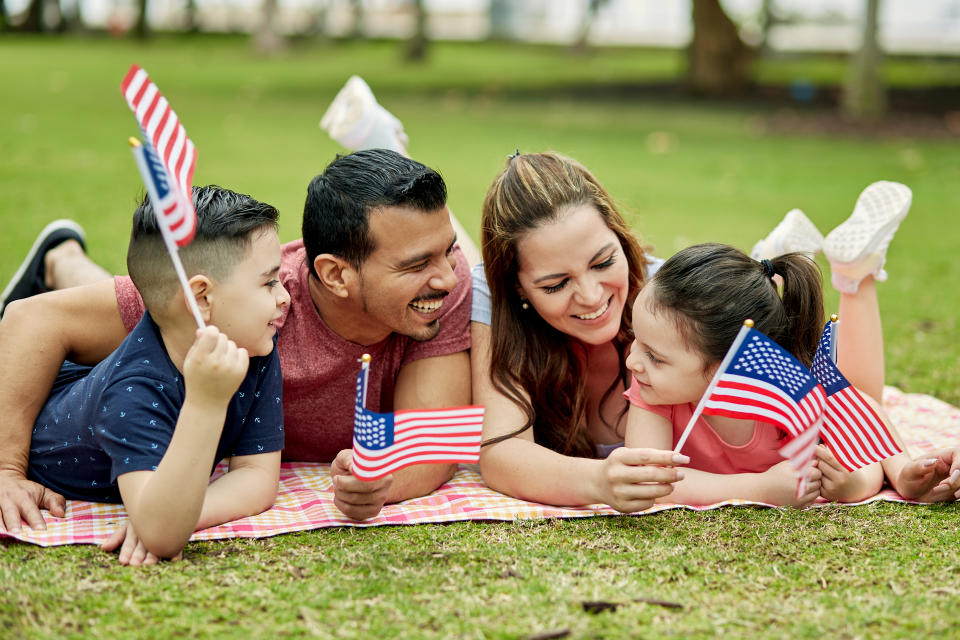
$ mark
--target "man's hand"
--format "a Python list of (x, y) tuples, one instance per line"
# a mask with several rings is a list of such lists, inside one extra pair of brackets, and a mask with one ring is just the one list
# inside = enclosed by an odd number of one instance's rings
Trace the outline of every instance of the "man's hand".
[(388, 493), (392, 484), (393, 476), (389, 475), (374, 481), (362, 481), (352, 475), (352, 449), (341, 450), (331, 465), (331, 478), (334, 491), (334, 504), (347, 516), (356, 520), (364, 520), (376, 516), (381, 510), (388, 497)]
[[(121, 565), (138, 566), (144, 566), (157, 564), (161, 558), (148, 551), (137, 535), (131, 523), (128, 521), (121, 526), (101, 544), (101, 548), (105, 551), (111, 552), (120, 547), (118, 559)], [(182, 558), (182, 552), (178, 552), (171, 560), (177, 560)]]
[(8, 532), (17, 533), (21, 530), (21, 518), (31, 529), (45, 530), (46, 526), (39, 508), (48, 509), (53, 517), (65, 517), (65, 500), (63, 496), (27, 479), (20, 473), (12, 471), (0, 471), (0, 522)]

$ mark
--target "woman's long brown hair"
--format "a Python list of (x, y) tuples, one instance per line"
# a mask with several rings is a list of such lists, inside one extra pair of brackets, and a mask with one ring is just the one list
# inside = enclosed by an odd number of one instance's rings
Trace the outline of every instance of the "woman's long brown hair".
[(585, 346), (547, 324), (533, 309), (523, 310), (519, 291), (517, 244), (523, 236), (532, 230), (556, 220), (572, 207), (592, 205), (620, 241), (629, 267), (628, 294), (618, 333), (612, 342), (620, 358), (619, 374), (604, 394), (603, 401), (628, 383), (625, 355), (632, 339), (632, 304), (643, 283), (647, 259), (639, 240), (630, 229), (607, 192), (584, 166), (569, 158), (555, 153), (512, 155), (506, 167), (495, 179), (484, 200), (481, 227), (482, 251), (492, 304), (491, 379), (495, 388), (515, 402), (525, 414), (526, 422), (517, 431), (486, 441), (485, 445), (506, 440), (532, 427), (536, 442), (562, 454), (583, 457), (596, 457), (596, 449), (586, 433)]

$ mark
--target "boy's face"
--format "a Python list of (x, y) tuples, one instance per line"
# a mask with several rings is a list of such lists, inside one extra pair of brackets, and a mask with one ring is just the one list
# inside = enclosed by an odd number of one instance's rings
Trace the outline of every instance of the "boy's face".
[(705, 392), (716, 366), (707, 367), (700, 353), (689, 347), (671, 318), (654, 314), (650, 311), (647, 301), (652, 294), (652, 286), (646, 286), (638, 295), (633, 308), (633, 325), (635, 338), (626, 361), (626, 366), (637, 382), (641, 398), (650, 405), (670, 405), (696, 403)]
[(269, 354), (273, 348), (273, 338), (276, 332), (274, 322), (281, 317), (284, 306), (290, 302), (290, 296), (279, 281), (280, 257), (281, 253), (278, 235), (274, 229), (267, 227), (252, 233), (250, 248), (245, 258), (235, 266), (227, 278), (215, 284), (210, 323), (216, 326), (240, 347), (246, 348), (251, 356), (261, 356)]
[(453, 252), (455, 237), (448, 207), (436, 211), (425, 212), (404, 207), (385, 207), (370, 215), (370, 230), (375, 248), (361, 266), (359, 295), (367, 323), (372, 331), (386, 335), (393, 332), (421, 341), (429, 340), (439, 332), (439, 316), (447, 296), (457, 285), (457, 277), (454, 272), (456, 258)]

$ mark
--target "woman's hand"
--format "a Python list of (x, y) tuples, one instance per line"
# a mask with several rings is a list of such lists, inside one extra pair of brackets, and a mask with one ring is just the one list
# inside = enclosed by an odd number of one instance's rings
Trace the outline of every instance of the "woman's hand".
[(630, 448), (622, 447), (614, 450), (602, 463), (600, 476), (596, 481), (597, 490), (604, 503), (621, 512), (628, 513), (645, 510), (651, 507), (657, 499), (670, 494), (673, 490), (672, 483), (684, 478), (682, 469), (675, 469), (674, 465), (689, 463), (689, 457), (668, 451), (640, 448)]

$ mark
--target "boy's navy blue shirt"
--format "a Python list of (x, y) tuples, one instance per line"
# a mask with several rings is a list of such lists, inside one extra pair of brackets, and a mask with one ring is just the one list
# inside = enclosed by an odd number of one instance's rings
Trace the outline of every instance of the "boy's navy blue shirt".
[[(134, 471), (155, 470), (170, 443), (185, 396), (183, 377), (170, 360), (160, 336), (160, 329), (147, 313), (116, 351), (93, 368), (65, 362), (52, 391), (34, 425), (30, 449), (29, 478), (72, 499), (119, 503), (121, 498), (116, 480), (119, 475)], [(280, 364), (276, 346), (269, 355), (251, 358), (248, 373), (229, 403), (222, 432), (214, 459), (214, 465), (223, 458), (277, 451), (283, 448), (283, 435)]]

